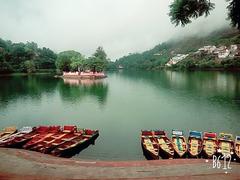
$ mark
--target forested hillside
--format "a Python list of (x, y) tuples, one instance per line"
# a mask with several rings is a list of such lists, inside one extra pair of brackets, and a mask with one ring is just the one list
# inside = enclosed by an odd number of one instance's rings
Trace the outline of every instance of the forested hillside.
[(146, 69), (158, 69), (162, 68), (169, 59), (173, 56), (179, 53), (188, 53), (197, 51), (201, 47), (207, 45), (215, 45), (217, 46), (224, 45), (228, 46), (232, 44), (240, 44), (240, 35), (238, 30), (232, 29), (225, 29), (219, 30), (214, 32), (209, 35), (202, 37), (192, 36), (181, 39), (175, 40), (170, 40), (156, 46), (152, 49), (141, 53), (133, 53), (116, 60), (116, 66), (120, 65), (127, 69), (129, 68)]

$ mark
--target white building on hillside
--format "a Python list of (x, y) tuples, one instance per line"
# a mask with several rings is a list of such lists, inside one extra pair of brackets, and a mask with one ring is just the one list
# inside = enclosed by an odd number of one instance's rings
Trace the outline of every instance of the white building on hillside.
[(227, 58), (229, 56), (230, 52), (230, 50), (225, 46), (221, 46), (217, 48), (214, 52), (214, 54), (218, 56), (219, 59)]
[(166, 62), (166, 66), (171, 66), (178, 63), (180, 61), (186, 58), (189, 54), (177, 54), (177, 55), (171, 58), (168, 62), (167, 64)]
[(210, 54), (214, 52), (216, 50), (216, 46), (212, 46), (208, 45), (209, 46), (205, 46), (197, 50), (200, 51), (202, 53)]

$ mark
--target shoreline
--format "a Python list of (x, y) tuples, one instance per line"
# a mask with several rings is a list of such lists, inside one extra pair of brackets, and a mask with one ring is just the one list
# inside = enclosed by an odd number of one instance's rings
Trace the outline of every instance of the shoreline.
[(212, 164), (210, 159), (207, 163), (205, 159), (174, 159), (170, 160), (142, 161), (95, 161), (60, 158), (49, 155), (43, 154), (37, 152), (19, 149), (0, 148), (0, 179), (56, 179), (111, 179), (115, 178), (128, 179), (126, 178), (135, 179), (188, 179), (194, 178), (195, 179), (237, 179), (240, 175), (240, 163), (231, 163), (232, 168), (227, 175), (224, 170), (211, 168)]
[[(223, 72), (238, 72), (240, 71), (240, 67), (226, 68), (222, 67), (216, 68), (189, 68), (171, 67), (160, 67), (162, 68), (152, 69), (142, 69), (134, 68), (124, 69), (119, 69), (121, 70), (127, 70), (148, 71), (146, 72), (153, 71), (155, 72), (160, 71), (166, 71), (164, 70), (175, 71), (185, 72), (187, 71), (191, 72), (196, 71), (202, 71)], [(0, 77), (18, 76), (22, 76), (41, 75), (49, 75), (54, 74), (52, 75), (56, 78), (77, 79), (102, 79), (107, 78), (107, 74), (103, 77), (91, 76), (87, 77), (83, 76), (69, 76), (57, 75), (56, 73), (52, 72), (36, 72), (34, 73), (12, 73), (0, 74)], [(118, 71), (120, 70), (118, 69), (112, 70), (114, 71)]]
[(174, 68), (165, 68), (165, 70), (180, 71), (214, 71), (218, 72), (216, 71), (225, 72), (239, 72), (240, 70), (240, 68), (196, 68), (182, 69), (178, 67)]

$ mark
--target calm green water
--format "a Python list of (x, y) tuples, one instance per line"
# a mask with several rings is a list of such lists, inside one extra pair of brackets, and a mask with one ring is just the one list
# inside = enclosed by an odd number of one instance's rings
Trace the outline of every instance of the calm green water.
[(73, 80), (68, 81), (44, 75), (4, 77), (0, 77), (0, 128), (11, 125), (16, 125), (17, 127), (26, 126), (49, 125), (58, 124), (62, 125), (67, 124), (75, 124), (81, 127), (95, 128), (100, 130), (100, 135), (94, 146), (90, 146), (73, 158), (111, 160), (131, 160), (144, 159), (139, 139), (139, 134), (141, 129), (153, 129), (160, 128), (170, 132), (173, 128), (182, 129), (186, 132), (189, 130), (212, 131), (220, 132), (222, 131), (240, 135), (240, 73), (212, 72), (173, 72), (169, 71), (153, 72), (123, 72), (108, 73), (108, 78), (94, 82)]

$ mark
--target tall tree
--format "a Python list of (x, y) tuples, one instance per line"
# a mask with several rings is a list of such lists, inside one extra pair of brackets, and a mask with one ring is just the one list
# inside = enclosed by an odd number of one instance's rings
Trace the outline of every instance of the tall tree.
[[(192, 22), (191, 19), (195, 19), (204, 15), (207, 16), (209, 15), (211, 10), (215, 9), (215, 4), (213, 3), (209, 0), (174, 0), (172, 4), (170, 6), (170, 11), (169, 15), (172, 23), (176, 25), (176, 26), (180, 25), (184, 26), (187, 24)], [(229, 5), (227, 6), (228, 12), (228, 19), (230, 19), (233, 27), (237, 27), (240, 31), (240, 0), (225, 0), (229, 2)]]
[(104, 47), (99, 46), (96, 50), (96, 51), (93, 55), (93, 56), (102, 60), (107, 60), (107, 56), (103, 48)]
[(92, 57), (91, 56), (88, 60), (88, 64), (89, 68), (94, 72), (97, 71), (99, 72), (105, 70), (107, 66), (108, 62), (107, 55), (104, 50), (103, 47), (99, 46), (96, 50)]
[(85, 58), (81, 55), (77, 56), (75, 56), (71, 58), (71, 63), (70, 65), (71, 71), (84, 71), (86, 68), (86, 63)]

